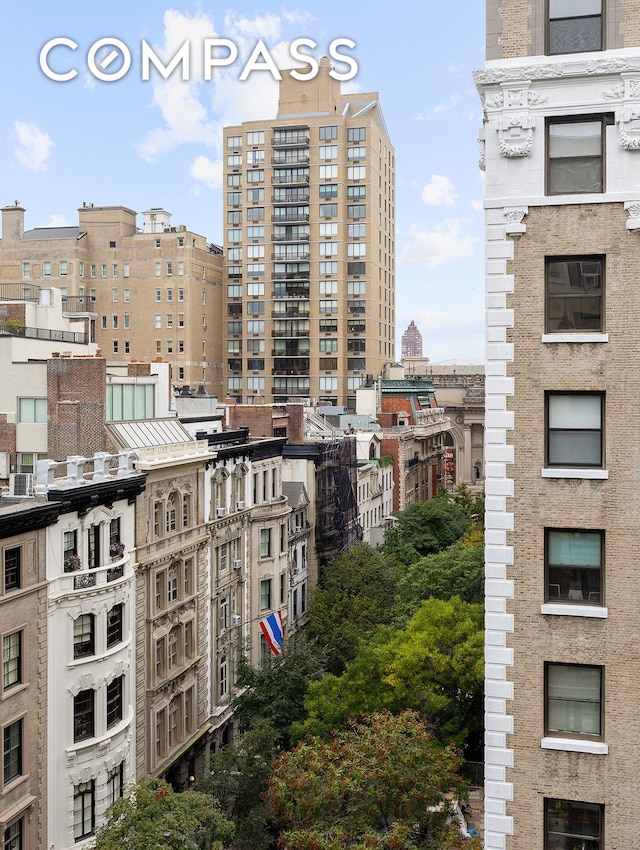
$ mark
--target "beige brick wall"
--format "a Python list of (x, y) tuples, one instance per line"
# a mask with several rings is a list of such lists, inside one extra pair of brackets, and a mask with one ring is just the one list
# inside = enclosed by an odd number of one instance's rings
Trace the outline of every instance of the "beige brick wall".
[[(515, 324), (508, 337), (515, 345), (515, 362), (508, 368), (515, 381), (515, 427), (508, 440), (515, 446), (513, 507), (515, 530), (507, 540), (514, 545), (515, 561), (508, 577), (515, 580), (515, 597), (508, 605), (517, 625), (508, 645), (514, 648), (514, 667), (508, 672), (516, 687), (511, 712), (515, 719), (514, 733), (506, 742), (515, 749), (514, 768), (506, 773), (514, 785), (514, 801), (506, 811), (516, 819), (517, 831), (508, 848), (543, 847), (543, 798), (557, 797), (605, 804), (606, 847), (633, 847), (637, 842), (637, 818), (633, 803), (639, 792), (640, 728), (637, 721), (637, 695), (640, 688), (640, 645), (637, 638), (636, 601), (640, 594), (640, 546), (637, 492), (638, 445), (636, 407), (640, 389), (640, 374), (629, 365), (637, 358), (640, 308), (640, 234), (626, 230), (627, 215), (620, 203), (528, 209), (527, 232), (514, 242), (514, 258), (506, 271), (515, 275), (515, 291), (507, 306), (515, 308)], [(606, 394), (605, 425), (605, 454), (609, 481), (541, 479), (545, 441), (544, 390), (603, 390)], [(553, 255), (606, 254), (605, 304), (608, 344), (541, 343), (544, 321), (544, 259), (551, 246)], [(544, 661), (605, 665), (604, 741), (609, 745), (609, 755), (581, 754), (541, 750), (540, 742), (544, 732)], [(544, 527), (605, 529), (605, 601), (608, 619), (541, 615), (540, 606), (544, 600)]]

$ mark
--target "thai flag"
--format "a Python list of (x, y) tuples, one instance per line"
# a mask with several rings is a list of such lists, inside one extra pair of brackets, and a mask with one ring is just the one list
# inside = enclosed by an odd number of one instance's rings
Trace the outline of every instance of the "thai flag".
[(278, 656), (282, 654), (282, 649), (284, 637), (283, 632), (282, 617), (280, 611), (270, 614), (263, 620), (259, 624), (269, 646), (274, 655)]

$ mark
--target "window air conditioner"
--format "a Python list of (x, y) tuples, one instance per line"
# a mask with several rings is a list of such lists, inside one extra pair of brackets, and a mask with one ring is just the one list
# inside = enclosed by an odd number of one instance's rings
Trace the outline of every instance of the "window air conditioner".
[(242, 561), (238, 559), (239, 560), (233, 560), (233, 569), (236, 570), (240, 570), (242, 566)]
[(224, 507), (219, 507), (221, 508), (217, 508), (216, 512), (217, 518), (221, 518), (226, 516), (226, 508)]
[(239, 500), (241, 501), (237, 501), (237, 510), (244, 510), (246, 504), (244, 500)]
[(28, 496), (33, 495), (33, 474), (27, 473), (11, 473), (9, 477), (9, 496)]
[(238, 626), (242, 623), (242, 619), (241, 615), (237, 614), (234, 614), (232, 620), (234, 626)]

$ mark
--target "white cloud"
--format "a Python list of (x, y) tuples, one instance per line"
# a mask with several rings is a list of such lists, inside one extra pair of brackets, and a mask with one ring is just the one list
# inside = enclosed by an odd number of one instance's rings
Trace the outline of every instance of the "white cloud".
[(17, 141), (14, 151), (14, 155), (22, 166), (33, 171), (42, 171), (46, 169), (48, 160), (54, 143), (46, 132), (41, 131), (34, 123), (28, 123), (16, 120), (13, 125), (14, 135)]
[(417, 224), (412, 225), (405, 235), (401, 234), (401, 248), (398, 259), (398, 265), (425, 265), (430, 268), (468, 256), (473, 255), (475, 243), (479, 241), (478, 237), (464, 232), (464, 225), (468, 223), (460, 219), (447, 219), (430, 230), (423, 225)]
[(455, 94), (451, 95), (448, 102), (442, 103), (437, 104), (433, 109), (433, 113), (436, 114), (453, 109), (460, 101), (460, 97), (457, 93), (453, 93)]
[(422, 189), (422, 200), (426, 206), (453, 206), (456, 201), (455, 185), (445, 176), (433, 174), (427, 185)]
[(476, 211), (483, 211), (484, 209), (484, 204), (482, 200), (477, 200), (475, 199), (471, 201), (471, 203), (472, 209)]
[(70, 222), (66, 218), (63, 214), (52, 214), (49, 218), (46, 227), (64, 227), (71, 226)]
[(278, 82), (266, 71), (251, 72), (247, 80), (240, 82), (239, 77), (259, 38), (263, 39), (277, 67), (283, 69), (303, 64), (292, 60), (289, 51), (289, 41), (282, 37), (283, 25), (308, 20), (308, 15), (291, 11), (281, 17), (273, 14), (257, 15), (252, 19), (229, 11), (224, 18), (224, 37), (229, 39), (238, 47), (238, 58), (231, 66), (215, 68), (211, 81), (203, 80), (201, 64), (203, 38), (218, 37), (212, 16), (200, 12), (191, 16), (169, 9), (164, 15), (164, 33), (162, 45), (153, 48), (167, 63), (185, 41), (189, 41), (191, 54), (190, 80), (184, 82), (177, 71), (166, 81), (154, 74), (152, 106), (160, 108), (164, 125), (148, 132), (138, 148), (142, 157), (149, 161), (158, 160), (162, 155), (183, 144), (197, 144), (212, 148), (221, 156), (222, 127), (238, 124), (245, 120), (268, 118), (277, 112)]
[(192, 163), (190, 169), (190, 175), (197, 181), (202, 183), (209, 188), (213, 190), (218, 189), (222, 186), (222, 160), (215, 161), (200, 154)]

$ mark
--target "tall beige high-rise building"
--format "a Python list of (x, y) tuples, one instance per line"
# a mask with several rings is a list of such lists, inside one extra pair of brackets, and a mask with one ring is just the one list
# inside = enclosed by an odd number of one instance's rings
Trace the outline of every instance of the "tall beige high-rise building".
[(636, 603), (640, 593), (640, 536), (638, 532), (638, 433), (635, 410), (640, 388), (638, 329), (640, 314), (640, 6), (636, 0), (487, 0), (487, 63), (476, 76), (485, 116), (481, 139), (481, 163), (486, 164), (487, 348), (486, 393), (486, 768), (485, 847), (489, 850), (603, 850), (639, 846), (636, 798), (640, 790), (640, 663)]
[(328, 60), (323, 58), (316, 78), (299, 82), (286, 71), (280, 84), (278, 115), (272, 120), (249, 121), (224, 130), (225, 313), (224, 344), (226, 395), (241, 403), (283, 402), (306, 398), (355, 408), (355, 390), (368, 374), (379, 374), (384, 364), (394, 359), (395, 311), (395, 157), (376, 93), (342, 94)]

